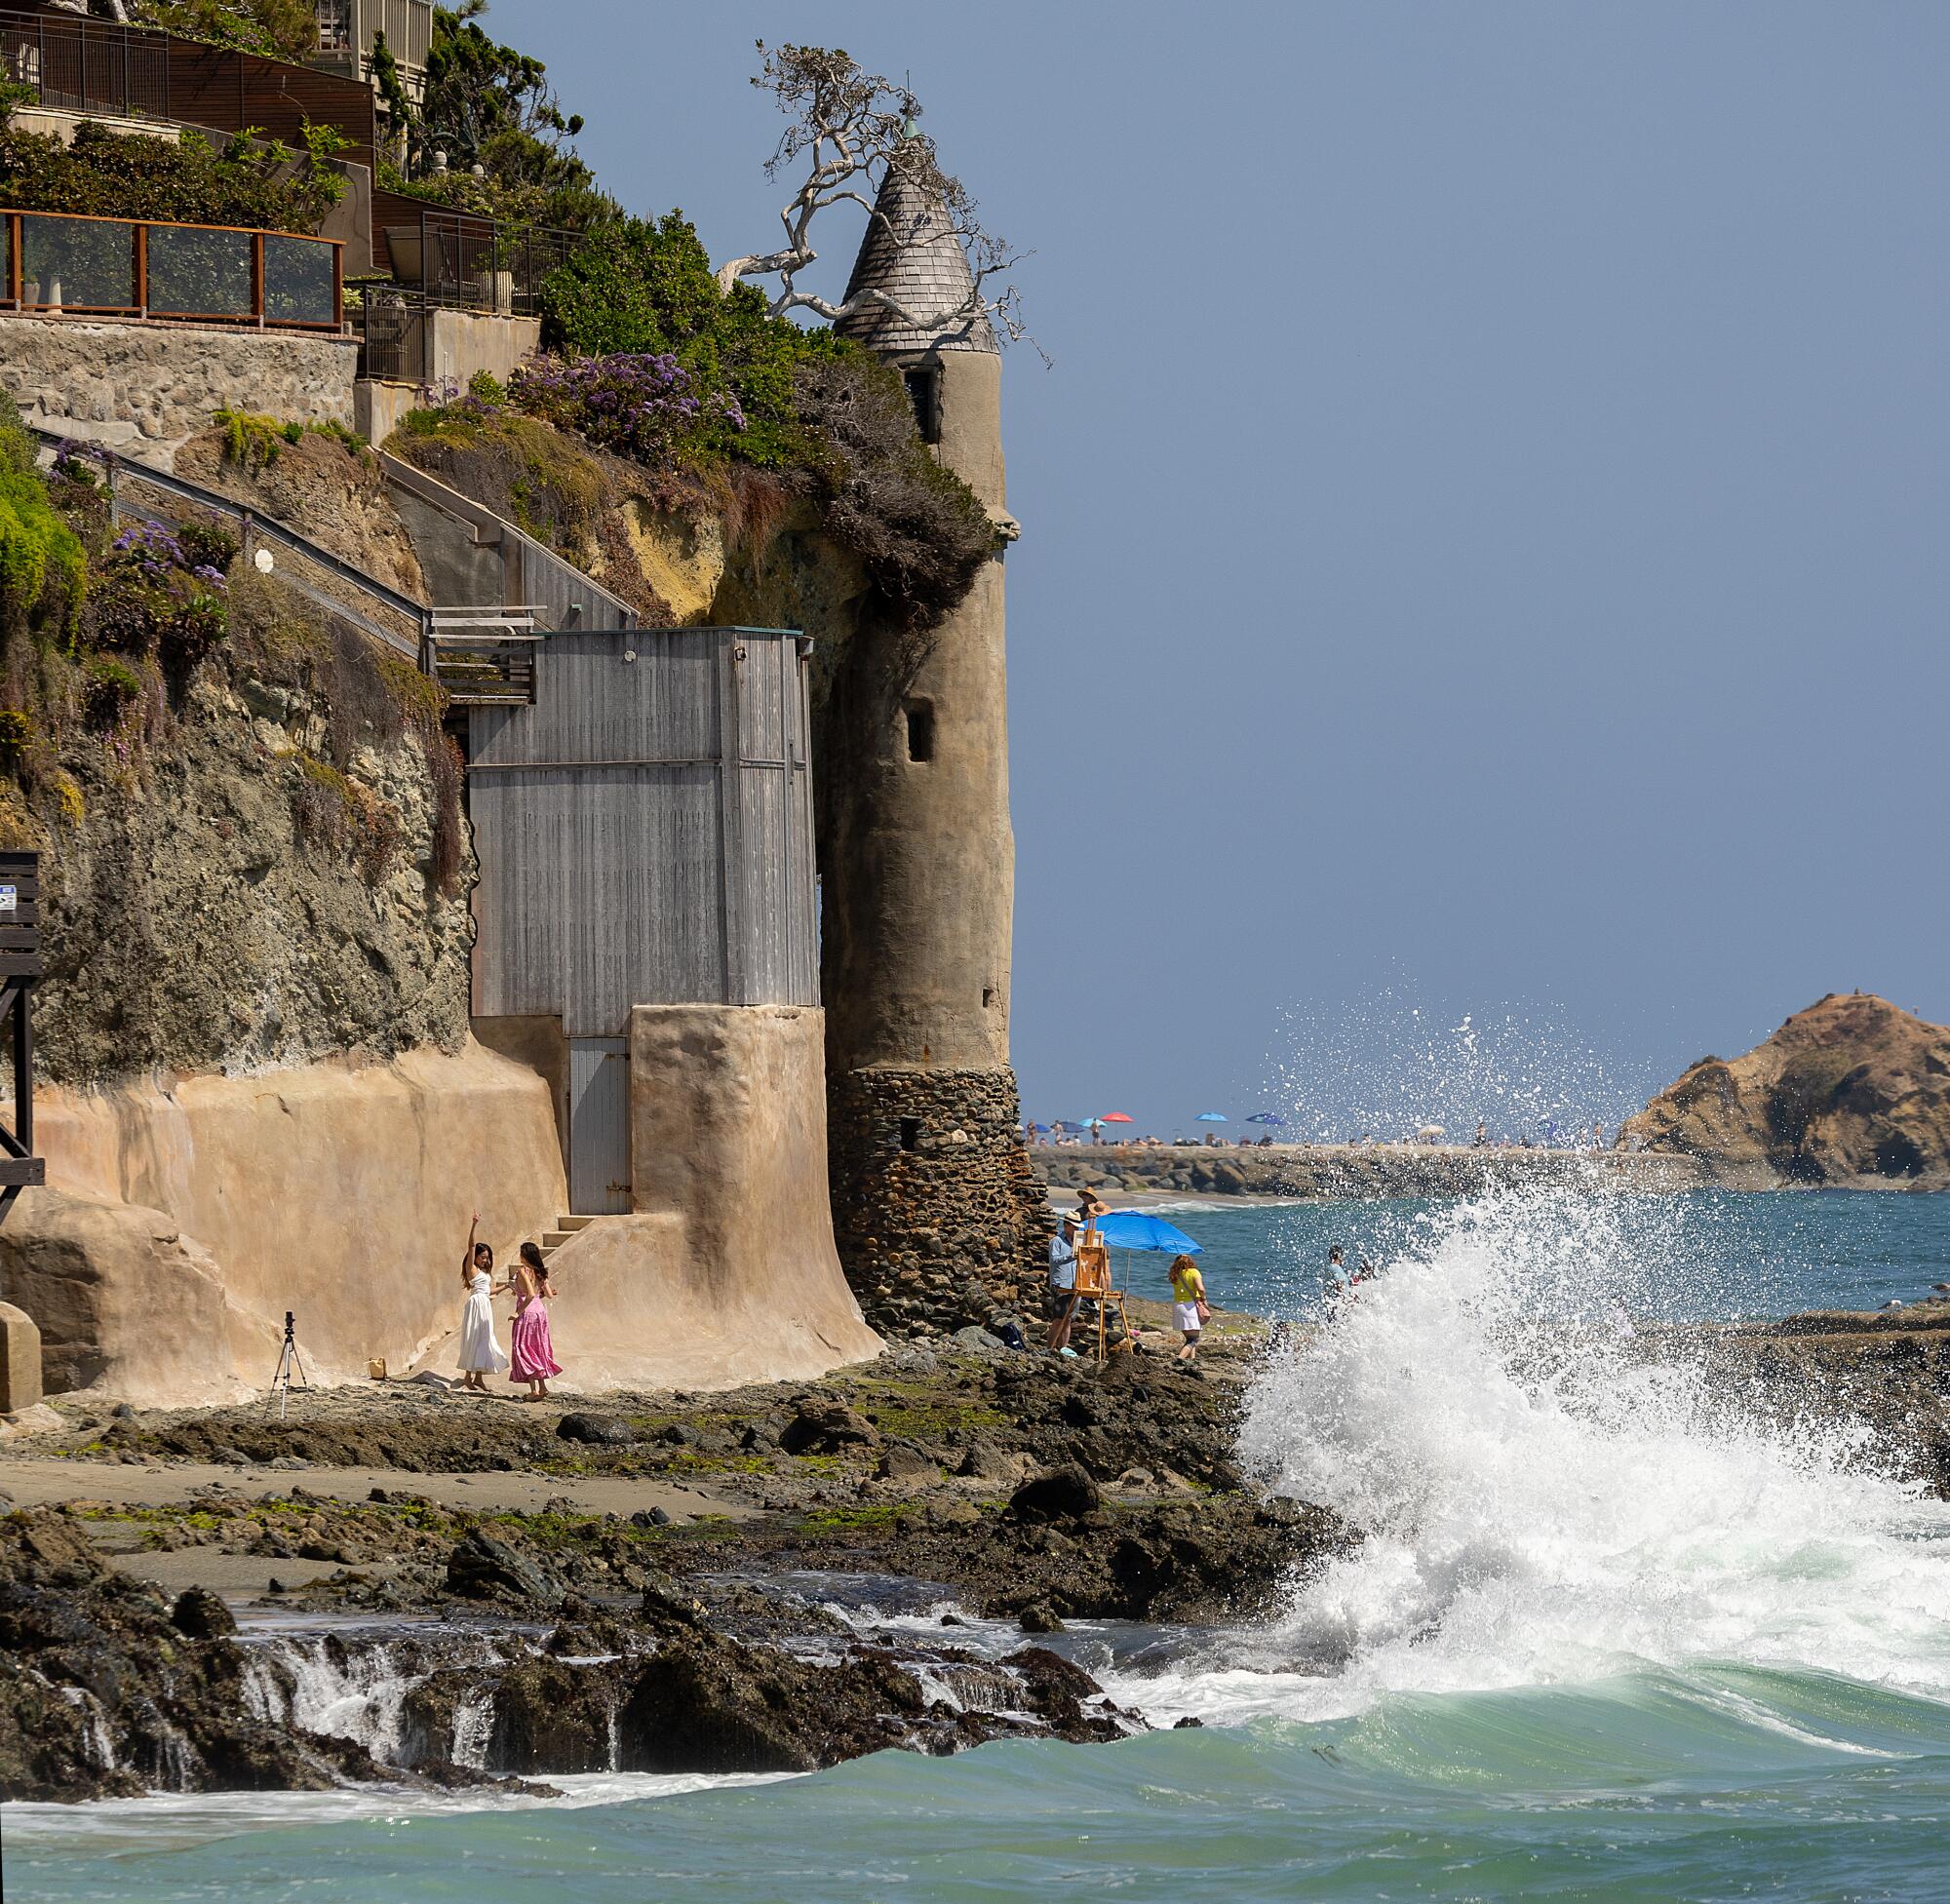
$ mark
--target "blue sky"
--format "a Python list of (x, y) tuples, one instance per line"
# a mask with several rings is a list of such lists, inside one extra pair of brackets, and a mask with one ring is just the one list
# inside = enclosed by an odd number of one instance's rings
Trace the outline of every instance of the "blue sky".
[[(758, 37), (841, 44), (872, 68), (911, 76), (939, 147), (1000, 232), (1035, 253), (1019, 275), (1049, 368), (1020, 350), (1006, 377), (1010, 499), (1025, 535), (1009, 559), (1012, 763), (1018, 868), (1013, 1039), (1028, 1108), (1045, 1116), (1119, 1108), (1165, 1132), (1201, 1110), (1298, 1103), (1335, 1123), (1365, 1111), (1470, 1013), (1540, 1097), (1610, 1117), (1707, 1051), (1740, 1051), (1826, 991), (1863, 987), (1950, 1021), (1944, 719), (1950, 701), (1950, 8), (1901, 4), (1310, 5), (653, 6), (639, 0), (495, 0), (487, 24), (547, 60), (603, 182), (643, 213), (682, 206), (716, 256), (772, 245), (781, 192), (762, 177), (776, 114), (748, 84)], [(858, 227), (826, 234), (838, 291)]]

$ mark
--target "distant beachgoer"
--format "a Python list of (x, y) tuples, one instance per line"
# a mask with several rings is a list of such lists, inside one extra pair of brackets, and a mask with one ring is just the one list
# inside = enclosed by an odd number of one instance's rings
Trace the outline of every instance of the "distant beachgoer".
[(523, 1242), (513, 1283), (518, 1299), (511, 1338), (512, 1360), (511, 1380), (528, 1383), (529, 1393), (522, 1399), (537, 1401), (548, 1399), (547, 1379), (564, 1372), (554, 1359), (547, 1305), (555, 1295), (540, 1250), (532, 1241)]
[(1325, 1273), (1326, 1288), (1325, 1292), (1330, 1300), (1336, 1300), (1345, 1295), (1348, 1286), (1348, 1281), (1344, 1266), (1345, 1256), (1342, 1246), (1336, 1245), (1329, 1249)]
[(508, 1359), (494, 1336), (492, 1297), (497, 1291), (492, 1279), (493, 1254), (490, 1245), (477, 1241), (480, 1217), (474, 1214), (460, 1273), (462, 1289), (466, 1291), (457, 1366), (463, 1377), (461, 1387), (487, 1393), (486, 1377), (508, 1366)]
[(1077, 1218), (1066, 1215), (1061, 1220), (1058, 1232), (1050, 1241), (1048, 1282), (1051, 1317), (1046, 1339), (1048, 1348), (1059, 1353), (1068, 1346), (1079, 1300), (1075, 1293), (1075, 1240)]
[(1194, 1360), (1202, 1328), (1211, 1315), (1201, 1274), (1191, 1255), (1179, 1255), (1171, 1264), (1170, 1277), (1174, 1307), (1174, 1324), (1186, 1339), (1178, 1359)]
[(1487, 1147), (1489, 1141), (1486, 1121), (1479, 1120), (1475, 1133), (1473, 1143), (1474, 1147)]

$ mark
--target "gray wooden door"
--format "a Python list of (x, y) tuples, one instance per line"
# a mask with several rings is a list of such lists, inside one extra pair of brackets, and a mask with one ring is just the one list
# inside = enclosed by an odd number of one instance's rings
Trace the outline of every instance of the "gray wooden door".
[(631, 1209), (629, 1146), (629, 1069), (626, 1041), (622, 1038), (573, 1038), (569, 1040), (569, 1183), (572, 1215), (627, 1214)]

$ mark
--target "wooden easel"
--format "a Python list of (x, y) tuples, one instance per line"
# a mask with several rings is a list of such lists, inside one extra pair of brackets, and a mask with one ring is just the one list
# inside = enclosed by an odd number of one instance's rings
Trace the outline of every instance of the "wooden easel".
[(1124, 1304), (1124, 1292), (1112, 1287), (1109, 1249), (1097, 1234), (1093, 1225), (1085, 1230), (1075, 1243), (1075, 1265), (1074, 1290), (1078, 1300), (1095, 1300), (1097, 1319), (1097, 1359), (1101, 1367), (1107, 1358), (1107, 1307), (1112, 1302), (1116, 1303), (1127, 1345), (1132, 1338)]

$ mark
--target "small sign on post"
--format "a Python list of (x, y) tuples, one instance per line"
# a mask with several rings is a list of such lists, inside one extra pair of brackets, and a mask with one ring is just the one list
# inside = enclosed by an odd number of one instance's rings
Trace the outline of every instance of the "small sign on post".
[(0, 884), (0, 914), (16, 914), (18, 911), (18, 888), (16, 884)]

